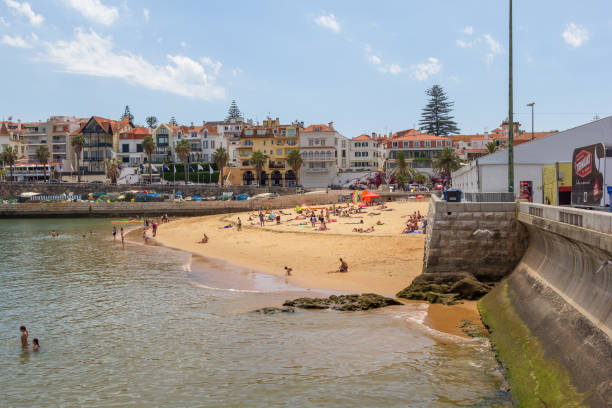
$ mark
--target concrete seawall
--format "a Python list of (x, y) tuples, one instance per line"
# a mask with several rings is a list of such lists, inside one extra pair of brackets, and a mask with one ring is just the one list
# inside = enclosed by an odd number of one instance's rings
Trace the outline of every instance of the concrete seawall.
[(575, 406), (608, 407), (612, 406), (612, 266), (607, 263), (612, 260), (612, 214), (526, 203), (521, 203), (518, 218), (527, 228), (529, 233), (529, 245), (525, 254), (510, 276), (482, 299), (480, 305), (484, 322), (492, 329), (491, 339), (502, 361), (507, 368), (511, 385), (515, 390), (513, 394), (520, 406)]
[(0, 218), (39, 218), (62, 217), (95, 217), (156, 216), (166, 213), (172, 216), (194, 216), (238, 212), (258, 209), (263, 206), (271, 208), (286, 208), (304, 204), (311, 205), (338, 202), (338, 192), (322, 193), (280, 196), (268, 199), (263, 199), (240, 201), (196, 201), (174, 202), (113, 202), (109, 203), (99, 202), (65, 202), (0, 204)]

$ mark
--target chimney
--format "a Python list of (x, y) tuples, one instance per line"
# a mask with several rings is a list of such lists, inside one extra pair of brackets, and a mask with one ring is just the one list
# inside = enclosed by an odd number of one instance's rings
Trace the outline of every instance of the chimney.
[(191, 128), (194, 128), (194, 123), (192, 120), (191, 124)]
[(205, 126), (206, 122), (206, 121), (203, 120), (202, 122), (202, 126)]
[(333, 121), (330, 121), (328, 124), (328, 126), (330, 130), (334, 130), (333, 125)]
[(377, 133), (373, 132), (372, 131), (371, 136), (374, 140), (376, 138), (376, 134)]

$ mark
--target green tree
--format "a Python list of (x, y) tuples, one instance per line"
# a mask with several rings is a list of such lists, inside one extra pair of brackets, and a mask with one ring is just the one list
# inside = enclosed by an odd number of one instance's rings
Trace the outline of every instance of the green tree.
[(37, 148), (35, 155), (38, 163), (40, 163), (43, 167), (43, 180), (44, 182), (47, 177), (46, 176), (47, 165), (49, 161), (50, 153), (48, 148), (46, 145), (42, 145)]
[(429, 181), (429, 179), (425, 174), (419, 173), (414, 178), (415, 182), (420, 184), (424, 184)]
[(420, 173), (412, 167), (407, 165), (405, 160), (405, 156), (403, 151), (399, 151), (396, 156), (396, 165), (393, 169), (393, 174), (395, 175), (396, 181), (399, 187), (403, 188), (406, 183), (409, 179), (413, 179)]
[(143, 139), (142, 146), (144, 151), (147, 156), (148, 163), (149, 165), (149, 169), (150, 183), (152, 183), (152, 154), (154, 153), (155, 149), (155, 143), (152, 137), (153, 136), (147, 136)]
[(229, 160), (229, 155), (226, 149), (222, 146), (217, 148), (213, 154), (212, 159), (217, 166), (219, 170), (220, 174), (219, 175), (222, 188), (224, 183), (223, 176), (223, 169), (227, 164)]
[(145, 120), (149, 128), (153, 128), (157, 125), (158, 121), (158, 119), (154, 116), (150, 116), (145, 119)]
[(106, 168), (106, 176), (110, 179), (112, 184), (116, 184), (119, 177), (120, 176), (119, 167), (118, 161), (115, 159), (107, 159), (105, 160)]
[(267, 160), (267, 156), (265, 156), (260, 150), (256, 150), (258, 151), (253, 152), (250, 158), (250, 164), (254, 167), (256, 175), (257, 182), (258, 186), (260, 183), (261, 173), (264, 167)]
[(121, 120), (128, 120), (131, 122), (133, 121), (134, 117), (131, 113), (131, 112), (128, 105), (126, 105), (123, 115), (121, 116)]
[(454, 102), (449, 101), (442, 87), (438, 85), (434, 85), (425, 92), (430, 98), (428, 103), (422, 111), (421, 118), (419, 125), (421, 130), (429, 134), (433, 134), (439, 136), (446, 136), (459, 133), (459, 129), (451, 113), (453, 109)]
[(487, 149), (489, 154), (495, 153), (496, 152), (498, 148), (497, 144), (493, 141), (490, 142), (486, 144), (486, 149)]
[(435, 171), (442, 177), (446, 185), (450, 185), (452, 180), (451, 175), (452, 172), (458, 170), (461, 166), (461, 160), (454, 150), (448, 147), (446, 147), (441, 150), (440, 154), (437, 158), (433, 160), (432, 166)]
[(3, 152), (2, 153), (2, 161), (3, 161), (5, 165), (9, 166), (10, 176), (11, 174), (11, 179), (13, 179), (13, 171), (14, 171), (13, 167), (15, 163), (17, 160), (17, 151), (10, 146), (6, 146)]
[(188, 159), (191, 151), (191, 147), (189, 143), (186, 139), (182, 139), (176, 144), (175, 151), (180, 160), (183, 162), (185, 179), (185, 184), (189, 183), (188, 182), (188, 173), (189, 175), (188, 166)]
[(303, 163), (303, 159), (301, 156), (300, 152), (297, 150), (291, 150), (288, 154), (287, 158), (287, 162), (292, 169), (295, 173), (296, 177), (296, 182), (299, 186), (299, 171)]
[(234, 119), (241, 118), (242, 114), (237, 105), (235, 100), (232, 100), (232, 102), (228, 110), (228, 114), (225, 121), (229, 121), (230, 119)]
[(72, 136), (71, 143), (75, 154), (77, 170), (77, 181), (79, 182), (81, 181), (80, 176), (80, 159), (83, 149), (85, 142), (83, 135), (79, 134)]

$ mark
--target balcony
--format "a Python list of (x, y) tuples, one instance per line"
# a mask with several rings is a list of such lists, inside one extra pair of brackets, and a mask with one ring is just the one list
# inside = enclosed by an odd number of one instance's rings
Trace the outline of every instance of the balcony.
[(268, 168), (273, 169), (284, 169), (285, 167), (285, 163), (271, 162), (269, 162)]
[(89, 142), (91, 143), (87, 143), (83, 146), (86, 148), (112, 148), (112, 143), (98, 142)]
[(191, 147), (190, 150), (192, 152), (202, 152), (202, 148), (200, 147)]
[(324, 173), (328, 172), (333, 168), (329, 167), (331, 168), (324, 167), (326, 168), (315, 167), (317, 168), (303, 168), (302, 170), (307, 173)]
[(154, 154), (160, 155), (164, 155), (171, 154), (171, 150), (167, 147), (157, 147), (155, 150)]
[(57, 153), (66, 153), (66, 147), (64, 146), (60, 147), (58, 146), (54, 146), (52, 150), (52, 153), (56, 154)]

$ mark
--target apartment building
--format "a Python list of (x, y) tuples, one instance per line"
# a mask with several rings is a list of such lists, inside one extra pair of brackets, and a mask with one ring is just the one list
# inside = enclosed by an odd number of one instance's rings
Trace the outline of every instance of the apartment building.
[(395, 132), (391, 138), (386, 141), (386, 146), (388, 157), (386, 161), (386, 168), (390, 169), (396, 166), (395, 160), (397, 156), (398, 152), (402, 151), (407, 164), (422, 173), (430, 176), (434, 175), (432, 164), (432, 160), (439, 156), (441, 150), (446, 147), (452, 148), (452, 142), (451, 138), (421, 133), (419, 130), (411, 129)]
[(299, 150), (303, 160), (303, 164), (300, 173), (300, 183), (306, 187), (324, 187), (330, 185), (340, 170), (344, 170), (348, 167), (350, 146), (348, 139), (339, 133), (333, 126), (333, 121), (326, 125), (322, 124), (311, 125), (300, 130), (299, 145)]
[(350, 155), (349, 168), (353, 171), (365, 171), (369, 172), (374, 171), (380, 171), (383, 167), (385, 157), (384, 140), (385, 138), (373, 132), (371, 135), (363, 134), (350, 140)]
[(227, 164), (231, 167), (240, 167), (240, 159), (238, 149), (240, 146), (240, 139), (244, 126), (253, 126), (253, 121), (242, 118), (233, 118), (223, 121), (212, 121), (203, 123), (207, 126), (217, 126), (217, 134), (223, 139), (223, 145), (227, 150), (229, 158), (229, 163)]
[[(224, 137), (218, 134), (218, 127), (204, 122), (203, 126), (194, 126), (193, 122), (190, 126), (179, 126), (176, 132), (176, 136), (173, 142), (174, 147), (178, 141), (183, 139), (188, 140), (190, 147), (190, 162), (211, 162), (215, 150), (220, 147), (226, 147), (226, 142)], [(179, 160), (175, 154), (174, 159)]]
[[(299, 149), (298, 141), (302, 124), (297, 122), (289, 125), (281, 125), (278, 118), (272, 119), (268, 117), (261, 125), (248, 125), (243, 128), (240, 138), (240, 145), (237, 150), (240, 161), (240, 179), (243, 185), (253, 185), (259, 180), (260, 185), (283, 186), (291, 187), (296, 185), (297, 176), (286, 162), (289, 151)], [(250, 161), (251, 155), (257, 151), (261, 151), (267, 159), (259, 177), (256, 177), (255, 169)]]
[(173, 147), (175, 143), (174, 139), (177, 135), (179, 130), (179, 126), (174, 126), (166, 123), (162, 123), (155, 128), (152, 133), (152, 136), (156, 146), (155, 152), (152, 156), (152, 162), (156, 164), (173, 161)]
[(119, 133), (118, 150), (116, 153), (116, 157), (119, 162), (126, 166), (138, 166), (147, 162), (148, 159), (143, 148), (143, 141), (145, 137), (151, 135), (151, 130), (146, 127), (137, 126), (132, 129), (126, 129)]

